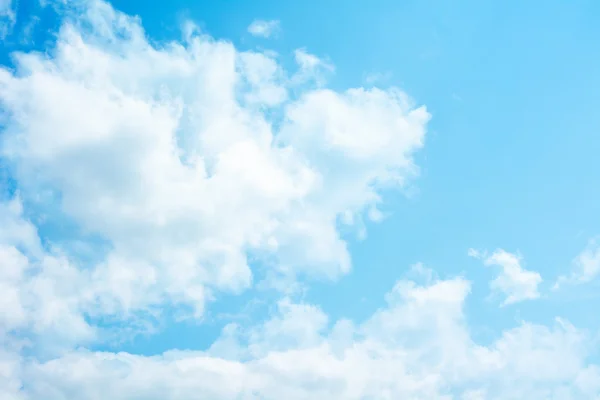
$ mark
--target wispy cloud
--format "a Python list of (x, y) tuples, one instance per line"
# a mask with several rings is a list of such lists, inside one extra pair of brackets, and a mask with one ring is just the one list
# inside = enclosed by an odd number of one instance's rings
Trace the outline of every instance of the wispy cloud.
[(277, 35), (281, 28), (279, 20), (255, 20), (248, 26), (248, 32), (254, 36), (260, 37), (267, 38)]
[(392, 77), (392, 73), (388, 71), (386, 72), (376, 72), (370, 73), (365, 75), (364, 79), (366, 84), (370, 85), (379, 84), (384, 84), (388, 82)]
[(484, 265), (489, 266), (497, 266), (501, 268), (500, 272), (495, 279), (490, 282), (490, 287), (493, 292), (500, 293), (504, 296), (503, 306), (527, 300), (535, 299), (540, 297), (538, 286), (542, 282), (542, 278), (539, 273), (527, 270), (522, 267), (522, 260), (519, 255), (513, 254), (501, 249), (494, 251), (491, 255), (474, 249), (468, 249), (468, 256), (483, 260)]
[(8, 35), (10, 34), (16, 22), (15, 2), (12, 0), (0, 0), (0, 39), (4, 39)]
[(562, 275), (558, 278), (553, 288), (555, 290), (559, 288), (563, 285), (576, 285), (590, 282), (600, 275), (600, 241), (596, 238), (589, 241), (588, 245), (586, 247), (572, 262), (570, 274)]

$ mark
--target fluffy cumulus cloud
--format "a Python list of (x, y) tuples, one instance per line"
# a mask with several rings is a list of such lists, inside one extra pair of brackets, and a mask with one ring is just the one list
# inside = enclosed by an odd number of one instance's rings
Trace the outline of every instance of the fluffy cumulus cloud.
[(171, 399), (213, 398), (218, 399), (299, 399), (314, 398), (381, 399), (409, 398), (428, 399), (593, 398), (598, 395), (598, 368), (585, 360), (592, 341), (565, 321), (558, 320), (550, 327), (525, 323), (504, 333), (488, 346), (477, 345), (470, 337), (463, 312), (463, 305), (470, 288), (470, 283), (460, 277), (421, 285), (401, 279), (386, 296), (387, 304), (362, 323), (356, 324), (346, 320), (332, 321), (317, 307), (283, 300), (272, 318), (262, 324), (245, 329), (230, 325), (225, 328), (221, 337), (205, 352), (173, 351), (150, 357), (121, 353), (92, 352), (85, 350), (70, 351), (50, 360), (22, 362), (8, 359), (19, 372), (17, 377), (6, 376), (15, 388), (22, 384), (27, 393), (13, 392), (26, 398), (58, 398)]
[(254, 20), (248, 27), (248, 32), (254, 36), (268, 38), (278, 33), (280, 29), (280, 21), (276, 20)]
[(527, 300), (537, 299), (541, 296), (538, 287), (542, 281), (542, 277), (538, 272), (526, 270), (522, 266), (522, 260), (519, 255), (513, 254), (501, 249), (495, 251), (489, 255), (485, 252), (480, 252), (471, 248), (468, 253), (470, 257), (482, 258), (484, 265), (500, 267), (501, 269), (495, 279), (490, 282), (490, 287), (493, 292), (504, 297), (503, 304), (507, 305)]
[[(365, 218), (379, 220), (382, 189), (401, 188), (419, 172), (412, 157), (423, 145), (429, 114), (398, 89), (355, 88), (337, 92), (324, 87), (324, 72), (333, 72), (333, 66), (303, 49), (296, 51), (297, 71), (285, 71), (273, 54), (238, 50), (230, 42), (214, 39), (187, 24), (183, 41), (158, 44), (146, 37), (139, 20), (118, 12), (102, 1), (85, 1), (61, 7), (64, 19), (53, 46), (45, 53), (14, 53), (15, 68), (0, 69), (1, 160), (12, 176), (0, 208), (0, 398), (16, 400), (53, 399), (282, 399), (330, 398), (369, 399), (592, 398), (599, 395), (600, 371), (588, 358), (594, 337), (559, 319), (550, 327), (523, 322), (484, 345), (473, 340), (464, 311), (472, 283), (465, 278), (441, 279), (418, 263), (417, 271), (426, 282), (400, 279), (385, 297), (386, 304), (363, 321), (333, 320), (317, 305), (305, 304), (286, 291), (269, 319), (247, 325), (227, 324), (219, 338), (205, 351), (171, 351), (153, 356), (93, 351), (92, 347), (132, 330), (143, 329), (166, 308), (179, 310), (181, 317), (201, 319), (206, 307), (224, 293), (239, 293), (259, 283), (280, 290), (286, 283), (309, 278), (336, 279), (352, 270), (351, 260), (341, 230), (361, 229)], [(522, 269), (517, 258), (507, 253), (494, 253), (485, 263), (502, 265), (503, 272), (496, 285), (511, 302), (536, 297), (540, 276)]]
[[(411, 155), (422, 146), (429, 115), (423, 107), (413, 107), (402, 91), (352, 89), (341, 93), (323, 89), (306, 89), (293, 98), (288, 92), (298, 81), (284, 72), (274, 59), (262, 53), (236, 51), (232, 44), (191, 32), (184, 43), (170, 42), (159, 48), (150, 45), (137, 21), (113, 10), (106, 3), (92, 2), (83, 17), (67, 19), (49, 56), (32, 53), (16, 55), (16, 72), (0, 70), (3, 109), (6, 122), (2, 150), (19, 183), (23, 200), (41, 213), (61, 216), (110, 245), (104, 261), (93, 273), (95, 278), (121, 287), (129, 298), (120, 298), (116, 305), (125, 309), (164, 300), (189, 304), (200, 311), (213, 290), (239, 291), (250, 286), (253, 278), (248, 262), (249, 254), (270, 264), (276, 272), (337, 277), (351, 268), (347, 247), (336, 230), (339, 224), (352, 224), (379, 204), (378, 187), (399, 185), (416, 172)], [(134, 277), (139, 273), (147, 277), (143, 282)], [(122, 271), (137, 271), (131, 276)]]

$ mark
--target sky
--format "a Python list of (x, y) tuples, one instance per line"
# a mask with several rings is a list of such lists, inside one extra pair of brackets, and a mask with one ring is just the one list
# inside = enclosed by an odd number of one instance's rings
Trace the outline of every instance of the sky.
[(600, 399), (600, 201), (600, 24), (600, 3), (586, 0), (533, 2), (505, 1), (322, 1), (284, 2), (271, 0), (214, 2), (204, 1), (0, 0), (0, 367), (0, 398), (10, 400), (163, 399)]

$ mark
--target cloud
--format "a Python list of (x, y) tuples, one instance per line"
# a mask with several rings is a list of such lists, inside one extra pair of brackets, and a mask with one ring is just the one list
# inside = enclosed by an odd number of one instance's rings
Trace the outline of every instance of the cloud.
[[(335, 319), (317, 305), (299, 301), (282, 287), (309, 278), (335, 279), (351, 271), (352, 261), (340, 228), (362, 229), (364, 217), (379, 221), (383, 190), (400, 188), (419, 174), (412, 157), (423, 147), (430, 114), (398, 89), (358, 88), (336, 91), (325, 87), (325, 74), (334, 72), (331, 64), (301, 49), (296, 52), (298, 71), (287, 71), (268, 53), (238, 51), (232, 44), (187, 29), (184, 41), (158, 44), (149, 41), (138, 20), (121, 13), (102, 1), (89, 1), (70, 11), (48, 52), (15, 54), (15, 69), (0, 69), (0, 103), (3, 110), (1, 156), (17, 183), (17, 192), (0, 202), (0, 378), (0, 397), (13, 400), (112, 398), (174, 399), (437, 398), (594, 398), (600, 389), (598, 367), (589, 360), (592, 336), (559, 319), (549, 326), (526, 323), (507, 328), (486, 345), (473, 339), (464, 309), (472, 283), (463, 277), (442, 279), (419, 263), (411, 271), (422, 283), (400, 278), (385, 296), (385, 304), (363, 320)], [(168, 309), (201, 321), (205, 308), (223, 293), (239, 293), (260, 282), (282, 289), (274, 311), (263, 321), (227, 325), (218, 339), (204, 351), (173, 350), (154, 355), (89, 350), (148, 329)], [(536, 274), (522, 269), (512, 254), (495, 252), (487, 261), (504, 266), (496, 287), (510, 297), (522, 298), (537, 293)]]
[(388, 81), (392, 78), (392, 73), (388, 71), (386, 72), (376, 72), (370, 73), (365, 75), (364, 80), (366, 84), (371, 85), (379, 84), (384, 83)]
[[(274, 59), (263, 53), (238, 51), (231, 43), (188, 32), (187, 41), (150, 45), (138, 20), (117, 12), (104, 2), (89, 2), (87, 11), (64, 22), (49, 56), (34, 53), (16, 54), (16, 70), (0, 69), (1, 102), (7, 116), (2, 146), (3, 158), (12, 166), (24, 200), (34, 213), (43, 214), (57, 223), (69, 223), (107, 245), (92, 273), (94, 278), (110, 285), (110, 311), (131, 312), (161, 303), (190, 306), (199, 317), (205, 306), (219, 292), (239, 292), (251, 286), (255, 278), (247, 262), (250, 255), (280, 275), (305, 275), (335, 278), (350, 271), (351, 263), (346, 244), (337, 230), (342, 216), (353, 215), (349, 221), (358, 221), (366, 213), (372, 214), (380, 201), (379, 188), (400, 187), (417, 172), (411, 156), (422, 146), (429, 115), (424, 107), (414, 107), (406, 95), (396, 89), (350, 89), (344, 92), (300, 86)], [(301, 73), (319, 67), (312, 57), (310, 65), (302, 64)], [(67, 247), (70, 238), (54, 238)], [(84, 239), (94, 248), (97, 242)]]
[(328, 76), (335, 72), (335, 67), (329, 62), (310, 53), (304, 48), (294, 50), (294, 57), (299, 69), (291, 78), (292, 85), (301, 85), (311, 83), (316, 84), (317, 87), (321, 87), (326, 84)]
[(475, 258), (482, 258), (485, 266), (498, 266), (502, 268), (501, 273), (489, 284), (493, 292), (500, 293), (505, 297), (502, 305), (507, 305), (527, 300), (535, 299), (540, 297), (538, 287), (542, 280), (540, 274), (536, 272), (526, 270), (521, 265), (521, 257), (517, 255), (507, 252), (501, 249), (495, 251), (489, 256), (474, 249), (469, 249), (468, 255)]
[[(102, 313), (111, 296), (123, 296), (131, 292), (123, 289), (147, 274), (133, 274), (134, 278), (107, 282), (75, 269), (64, 260), (39, 247), (34, 227), (24, 219), (18, 202), (14, 201), (3, 207), (4, 222), (8, 221), (15, 234), (3, 237), (0, 284), (4, 289), (0, 305), (3, 348), (0, 352), (0, 391), (4, 398), (30, 400), (42, 397), (52, 400), (66, 397), (88, 399), (100, 392), (116, 400), (137, 397), (148, 399), (191, 399), (200, 396), (215, 399), (254, 398), (269, 399), (335, 398), (350, 399), (373, 398), (472, 398), (501, 399), (527, 397), (592, 398), (600, 394), (599, 367), (587, 361), (594, 339), (560, 318), (551, 326), (524, 323), (506, 330), (488, 345), (479, 344), (471, 337), (464, 306), (472, 284), (464, 278), (439, 279), (420, 263), (412, 269), (427, 282), (420, 284), (408, 279), (400, 279), (385, 296), (386, 304), (363, 321), (333, 320), (318, 306), (283, 298), (272, 315), (265, 321), (245, 326), (229, 324), (207, 351), (170, 351), (155, 356), (89, 351), (79, 346), (99, 337), (98, 328), (86, 324), (90, 316)], [(29, 337), (33, 342), (46, 347), (42, 357), (24, 357), (20, 355), (22, 332), (30, 332)], [(120, 277), (133, 271), (121, 267)]]
[(585, 249), (573, 260), (571, 269), (572, 269), (571, 275), (564, 275), (560, 276), (554, 286), (554, 290), (565, 284), (569, 284), (574, 285), (587, 283), (595, 279), (600, 273), (600, 244), (596, 239), (591, 239)]
[(310, 53), (304, 48), (294, 50), (294, 56), (297, 64), (300, 66), (301, 72), (305, 72), (310, 71), (314, 72), (318, 70), (333, 72), (335, 68), (332, 64), (320, 58), (315, 55)]
[(280, 21), (276, 20), (271, 20), (267, 21), (258, 19), (253, 21), (248, 28), (248, 32), (254, 36), (268, 38), (278, 33), (281, 29), (280, 25)]
[(283, 300), (269, 320), (246, 329), (226, 327), (220, 339), (218, 352), (214, 346), (207, 352), (173, 351), (154, 356), (75, 350), (46, 362), (22, 362), (20, 378), (26, 383), (26, 398), (57, 399), (75, 395), (79, 398), (92, 398), (99, 392), (115, 400), (137, 397), (147, 399), (190, 399), (199, 397), (215, 399), (281, 399), (329, 398), (352, 399), (374, 398), (497, 399), (520, 398), (592, 398), (599, 394), (598, 368), (587, 361), (586, 350), (592, 343), (587, 335), (560, 319), (551, 327), (525, 323), (508, 330), (487, 346), (476, 344), (469, 335), (463, 308), (471, 284), (460, 277), (421, 285), (405, 280), (398, 281), (387, 297), (387, 304), (360, 324), (341, 319), (330, 325), (327, 315), (317, 307)]
[(15, 4), (14, 4), (13, 0), (0, 0), (0, 39), (4, 39), (8, 34), (10, 34), (15, 24), (16, 20)]
[(0, 238), (0, 290), (3, 294), (0, 298), (0, 334), (5, 345), (17, 343), (25, 338), (49, 342), (41, 352), (53, 351), (53, 347), (59, 347), (75, 343), (87, 343), (95, 337), (94, 329), (86, 322), (82, 311), (86, 298), (90, 280), (84, 279), (85, 273), (76, 269), (59, 253), (53, 254), (44, 250), (37, 235), (36, 228), (22, 217), (23, 208), (17, 199), (0, 205), (0, 220), (5, 228)]

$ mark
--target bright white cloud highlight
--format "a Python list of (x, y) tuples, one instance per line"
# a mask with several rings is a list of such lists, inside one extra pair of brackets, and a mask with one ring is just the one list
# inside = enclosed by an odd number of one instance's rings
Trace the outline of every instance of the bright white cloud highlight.
[(280, 21), (276, 20), (254, 20), (248, 27), (248, 32), (254, 36), (268, 38), (278, 33), (281, 29), (280, 25)]
[(490, 282), (490, 287), (493, 292), (498, 293), (504, 296), (503, 305), (507, 305), (527, 300), (535, 299), (540, 297), (538, 286), (542, 282), (542, 278), (539, 273), (524, 269), (521, 264), (522, 260), (520, 256), (499, 249), (489, 255), (470, 248), (467, 255), (477, 258), (481, 258), (485, 266), (496, 266), (501, 268), (499, 275)]

